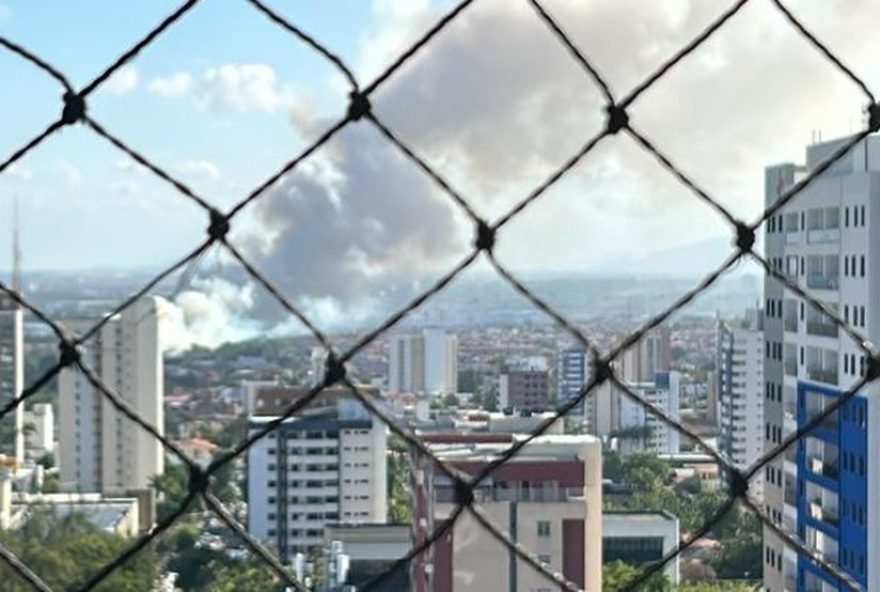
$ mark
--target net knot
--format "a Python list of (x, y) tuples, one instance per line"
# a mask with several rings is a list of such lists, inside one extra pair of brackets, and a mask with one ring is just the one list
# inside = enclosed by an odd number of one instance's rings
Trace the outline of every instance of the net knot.
[(213, 241), (218, 241), (223, 240), (230, 229), (230, 225), (229, 218), (217, 210), (212, 208), (210, 212), (210, 222), (207, 233)]
[(60, 366), (65, 368), (77, 364), (80, 360), (81, 355), (79, 349), (76, 345), (65, 340), (60, 342), (59, 347), (60, 352), (59, 361)]
[(629, 118), (625, 108), (621, 105), (611, 104), (606, 107), (607, 119), (607, 131), (611, 134), (616, 134), (621, 130), (628, 127)]
[(77, 93), (69, 91), (64, 94), (63, 98), (64, 104), (62, 114), (62, 121), (66, 126), (77, 122), (84, 118), (86, 111), (86, 105), (84, 97)]
[(870, 382), (880, 378), (880, 355), (873, 354), (867, 357), (866, 364), (866, 379)]
[(731, 468), (728, 472), (729, 490), (732, 496), (736, 498), (744, 498), (748, 492), (749, 486), (749, 482), (745, 477), (741, 471), (735, 468)]
[(206, 492), (208, 488), (210, 480), (209, 473), (198, 466), (190, 466), (189, 474), (188, 489), (191, 494), (200, 494)]
[(470, 483), (460, 478), (457, 478), (454, 485), (455, 500), (456, 504), (462, 507), (468, 507), (474, 503), (474, 496), (473, 489)]
[(495, 229), (490, 226), (483, 220), (479, 220), (477, 224), (476, 237), (474, 243), (475, 247), (480, 250), (491, 252), (494, 246), (495, 238)]
[(371, 109), (371, 105), (367, 95), (364, 93), (356, 91), (352, 91), (349, 95), (350, 99), (347, 115), (348, 119), (352, 121), (357, 121), (370, 113)]
[(611, 364), (607, 359), (601, 358), (596, 358), (592, 364), (593, 375), (595, 384), (600, 385), (611, 379), (613, 372)]
[(742, 253), (746, 253), (751, 252), (755, 242), (755, 234), (754, 229), (742, 222), (738, 222), (736, 225), (736, 239), (735, 243), (736, 245)]
[(346, 370), (343, 362), (334, 354), (330, 353), (327, 358), (326, 363), (326, 367), (324, 381), (324, 386), (327, 387), (331, 386), (345, 379), (346, 375)]
[(868, 127), (870, 132), (874, 133), (880, 131), (880, 103), (876, 103), (868, 107)]

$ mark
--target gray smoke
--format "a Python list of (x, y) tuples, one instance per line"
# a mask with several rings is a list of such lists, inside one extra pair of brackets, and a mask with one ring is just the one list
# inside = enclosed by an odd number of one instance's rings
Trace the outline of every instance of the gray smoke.
[[(313, 162), (288, 176), (259, 201), (255, 210), (261, 233), (250, 236), (243, 246), (258, 267), (296, 303), (321, 317), (343, 314), (348, 305), (351, 313), (361, 315), (377, 298), (430, 272), (439, 265), (465, 252), (466, 244), (461, 237), (449, 199), (439, 193), (430, 182), (371, 127), (360, 125), (347, 128)], [(257, 313), (264, 317), (279, 309), (276, 305), (263, 303)]]
[[(467, 196), (482, 215), (494, 220), (553, 171), (603, 124), (602, 95), (525, 2), (485, 0), (472, 7), (389, 80), (372, 99), (376, 113)], [(293, 301), (330, 322), (363, 318), (392, 291), (406, 291), (412, 282), (436, 275), (465, 251), (471, 230), (446, 197), (365, 122), (348, 127), (334, 141), (257, 202), (254, 211), (260, 228), (240, 244)], [(655, 85), (631, 108), (631, 121), (738, 215), (754, 218), (763, 206), (762, 168), (770, 163), (800, 158), (813, 129), (824, 128), (827, 138), (862, 125), (858, 112), (864, 101), (857, 89), (809, 46), (768, 2), (752, 2), (712, 39)], [(498, 255), (525, 270), (594, 270), (621, 257), (621, 233), (630, 252), (649, 252), (729, 234), (727, 226), (622, 134), (601, 145), (563, 183), (503, 232)], [(545, 2), (621, 97), (727, 8), (713, 2), (619, 0)], [(821, 1), (798, 4), (798, 13), (858, 71), (878, 78), (871, 61), (877, 50), (880, 13), (866, 0), (850, 3)], [(359, 79), (369, 80), (434, 22), (441, 13), (427, 2), (385, 0), (376, 4), (384, 17), (382, 27), (368, 36), (360, 56)], [(297, 112), (295, 122), (306, 138), (315, 138), (338, 114)], [(280, 311), (257, 291), (257, 313), (267, 319)]]

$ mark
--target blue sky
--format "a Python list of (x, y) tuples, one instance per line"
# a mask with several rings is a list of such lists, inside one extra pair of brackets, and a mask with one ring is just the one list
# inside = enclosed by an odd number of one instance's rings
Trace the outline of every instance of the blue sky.
[[(279, 167), (346, 107), (346, 83), (331, 65), (240, 0), (204, 0), (89, 100), (90, 114), (101, 124), (218, 205), (229, 206)], [(603, 124), (601, 96), (523, 0), (479, 0), (372, 98), (377, 114), (465, 194), (485, 217), (495, 219), (549, 175)], [(631, 109), (631, 120), (691, 176), (740, 217), (755, 218), (763, 206), (762, 171), (767, 164), (800, 159), (815, 129), (830, 138), (859, 128), (864, 96), (811, 48), (767, 2), (750, 3), (728, 25), (649, 90)], [(284, 189), (247, 214), (235, 237), (270, 268), (289, 273), (308, 249), (335, 248), (323, 260), (346, 260), (346, 271), (371, 279), (442, 271), (468, 246), (470, 229), (443, 198), (411, 176), (394, 152), (380, 147), (373, 131), (359, 129), (341, 137), (307, 164)], [(26, 268), (157, 267), (175, 260), (199, 241), (207, 224), (201, 211), (86, 129), (72, 127), (53, 137), (0, 178), (0, 270), (8, 269), (10, 197), (20, 196)], [(514, 268), (535, 271), (606, 271), (624, 261), (635, 270), (650, 254), (730, 236), (730, 228), (621, 134), (604, 143), (543, 199), (506, 228), (497, 253)], [(621, 97), (719, 14), (717, 3), (683, 3), (678, 0), (545, 0)], [(0, 0), (0, 33), (40, 54), (67, 74), (76, 87), (88, 81), (179, 4), (166, 0), (61, 2)], [(278, 0), (270, 4), (342, 56), (364, 83), (437, 19), (439, 3), (426, 0), (328, 0), (289, 3)], [(7, 154), (59, 116), (60, 90), (55, 82), (9, 52), (0, 52), (0, 109), (0, 154)], [(869, 0), (855, 0), (847, 4), (803, 0), (797, 14), (875, 88), (880, 84), (876, 61), (880, 16)], [(339, 211), (350, 240), (321, 245), (321, 232), (332, 228)], [(437, 241), (425, 228), (439, 221), (451, 230)], [(323, 286), (307, 296), (333, 296), (333, 287)], [(364, 204), (377, 203), (375, 217)], [(351, 157), (366, 149), (370, 158)]]
[[(344, 108), (342, 80), (333, 68), (287, 33), (279, 30), (245, 2), (230, 0), (205, 0), (138, 56), (131, 66), (94, 94), (89, 103), (90, 114), (112, 132), (172, 172), (210, 200), (227, 206), (302, 148), (304, 139), (288, 121), (288, 95), (304, 96), (331, 114)], [(19, 195), (27, 264), (32, 267), (107, 266), (155, 265), (172, 259), (197, 240), (205, 223), (199, 211), (158, 181), (140, 171), (102, 139), (83, 128), (67, 128), (20, 162), (9, 179), (0, 180), (2, 237), (8, 237), (7, 217), (13, 193)], [(86, 83), (180, 3), (156, 0), (147, 2), (77, 2), (76, 10), (49, 10), (46, 2), (4, 2), (0, 17), (0, 32), (43, 57), (66, 74), (75, 87)], [(55, 81), (12, 54), (0, 53), (0, 73), (17, 91), (0, 93), (0, 107), (8, 115), (0, 126), (0, 152), (7, 154), (59, 115), (60, 93)], [(360, 47), (373, 15), (369, 2), (303, 2), (283, 12), (356, 66)], [(221, 68), (256, 71), (255, 84), (268, 72), (271, 80), (236, 103), (224, 103), (221, 87), (214, 98), (188, 100), (183, 96), (166, 96), (156, 90), (158, 82), (184, 73), (197, 83)], [(0, 252), (0, 268), (7, 266), (7, 253)]]

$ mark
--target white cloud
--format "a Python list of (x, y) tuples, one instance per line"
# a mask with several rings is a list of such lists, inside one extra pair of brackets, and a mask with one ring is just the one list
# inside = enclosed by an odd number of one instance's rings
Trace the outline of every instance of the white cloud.
[(59, 160), (56, 165), (56, 172), (66, 186), (70, 187), (74, 186), (78, 186), (82, 184), (84, 176), (77, 166), (67, 160)]
[(225, 64), (220, 66), (208, 68), (198, 78), (187, 72), (178, 72), (168, 76), (153, 79), (149, 85), (150, 91), (167, 98), (190, 98), (200, 107), (241, 113), (257, 111), (274, 112), (280, 109), (285, 103), (273, 68), (266, 64)]
[(190, 94), (195, 86), (195, 80), (188, 72), (178, 72), (166, 77), (159, 77), (152, 79), (148, 87), (151, 92), (166, 98), (178, 98), (186, 96)]
[(17, 163), (15, 163), (8, 167), (4, 173), (7, 177), (11, 177), (25, 181), (32, 179), (33, 175), (32, 170)]
[(107, 91), (117, 96), (126, 94), (137, 88), (139, 81), (139, 75), (134, 66), (124, 66), (115, 73), (103, 86)]
[(219, 168), (213, 163), (207, 160), (201, 159), (185, 161), (176, 166), (178, 170), (183, 173), (215, 180), (219, 179), (221, 175)]

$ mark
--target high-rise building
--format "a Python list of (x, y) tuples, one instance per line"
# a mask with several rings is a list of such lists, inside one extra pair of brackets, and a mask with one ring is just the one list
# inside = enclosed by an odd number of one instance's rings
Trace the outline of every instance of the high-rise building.
[(551, 373), (544, 358), (529, 358), (518, 364), (510, 365), (503, 370), (499, 378), (499, 393), (498, 404), (499, 408), (531, 412), (539, 412), (551, 410), (552, 405), (551, 396)]
[[(298, 553), (306, 553), (323, 545), (324, 526), (334, 523), (366, 523), (385, 522), (387, 514), (387, 484), (386, 475), (387, 429), (384, 423), (372, 415), (360, 402), (336, 389), (335, 394), (315, 401), (248, 448), (247, 458), (248, 484), (248, 530), (251, 535), (275, 548), (284, 562), (292, 562)], [(263, 415), (286, 406), (274, 392), (266, 403), (261, 404), (262, 394), (258, 394), (255, 406), (257, 413), (249, 418), (249, 429), (252, 434), (277, 419), (277, 415)]]
[[(764, 503), (771, 518), (867, 590), (880, 590), (880, 458), (869, 456), (880, 444), (880, 401), (877, 384), (871, 384), (765, 468)], [(880, 342), (880, 137), (868, 136), (766, 221), (765, 255), (774, 268), (797, 283), (838, 314), (870, 342)], [(856, 343), (838, 330), (831, 320), (769, 274), (765, 281), (764, 371), (765, 383), (765, 448), (770, 451), (858, 382), (866, 370), (866, 361)], [(842, 584), (808, 558), (787, 547), (771, 530), (765, 528), (764, 583), (767, 590), (844, 590)], [(840, 148), (850, 138), (811, 145), (806, 151), (806, 165), (784, 164), (769, 167), (765, 174), (766, 206), (770, 206), (786, 191)]]
[[(61, 482), (63, 487), (84, 492), (110, 492), (149, 488), (153, 476), (162, 474), (164, 469), (164, 452), (160, 442), (116, 409), (107, 397), (93, 386), (85, 375), (73, 368), (65, 368), (59, 376), (59, 445)], [(162, 433), (164, 429), (163, 408), (163, 361), (160, 347), (158, 309), (162, 303), (157, 297), (146, 297), (137, 301), (107, 322), (97, 334), (82, 346), (82, 360), (122, 399), (136, 411), (139, 416)], [(70, 329), (83, 331), (94, 325), (96, 320), (68, 323)]]
[[(19, 305), (6, 294), (0, 294), (0, 408), (4, 407), (20, 395), (24, 387), (23, 311)], [(23, 406), (19, 405), (0, 420), (0, 454), (16, 459), (20, 465), (24, 459)]]
[[(615, 369), (622, 380), (632, 383), (647, 383), (654, 380), (656, 373), (671, 371), (671, 332), (667, 326), (660, 326), (647, 334), (637, 343), (623, 353), (614, 364)], [(582, 345), (559, 352), (557, 363), (557, 405), (563, 405), (579, 395), (591, 378), (591, 355)], [(616, 396), (609, 389), (600, 389), (572, 408), (568, 416), (574, 420), (582, 420), (590, 433), (605, 434), (611, 427), (611, 405), (620, 406)]]
[[(598, 403), (601, 407), (606, 400), (609, 406), (610, 431), (601, 430), (596, 434), (614, 436), (617, 440), (620, 453), (648, 452), (656, 454), (677, 454), (680, 450), (680, 434), (678, 430), (669, 426), (639, 403), (627, 396), (612, 384), (606, 383), (597, 391)], [(680, 419), (680, 410), (681, 376), (677, 371), (657, 372), (652, 382), (627, 383), (633, 392), (674, 419)]]
[[(735, 466), (741, 469), (747, 468), (764, 453), (764, 376), (763, 372), (764, 350), (763, 311), (750, 311), (750, 315), (740, 322), (728, 323), (719, 320), (716, 327), (716, 387), (719, 403), (721, 436), (719, 442), (719, 448)], [(752, 479), (751, 489), (760, 499), (761, 478)]]
[(671, 331), (667, 326), (661, 325), (645, 335), (634, 345), (623, 353), (618, 369), (623, 380), (631, 382), (649, 382), (654, 380), (656, 373), (669, 371), (671, 367)]
[[(557, 358), (557, 402), (559, 406), (563, 406), (578, 396), (590, 378), (590, 357), (588, 352), (582, 345), (561, 351)], [(588, 420), (592, 411), (592, 397), (587, 397), (572, 408), (568, 415), (572, 419)]]
[(426, 328), (418, 332), (393, 335), (389, 338), (388, 345), (389, 376), (388, 389), (391, 393), (405, 392), (424, 395), (453, 394), (457, 392), (458, 369), (458, 338), (442, 329)]

